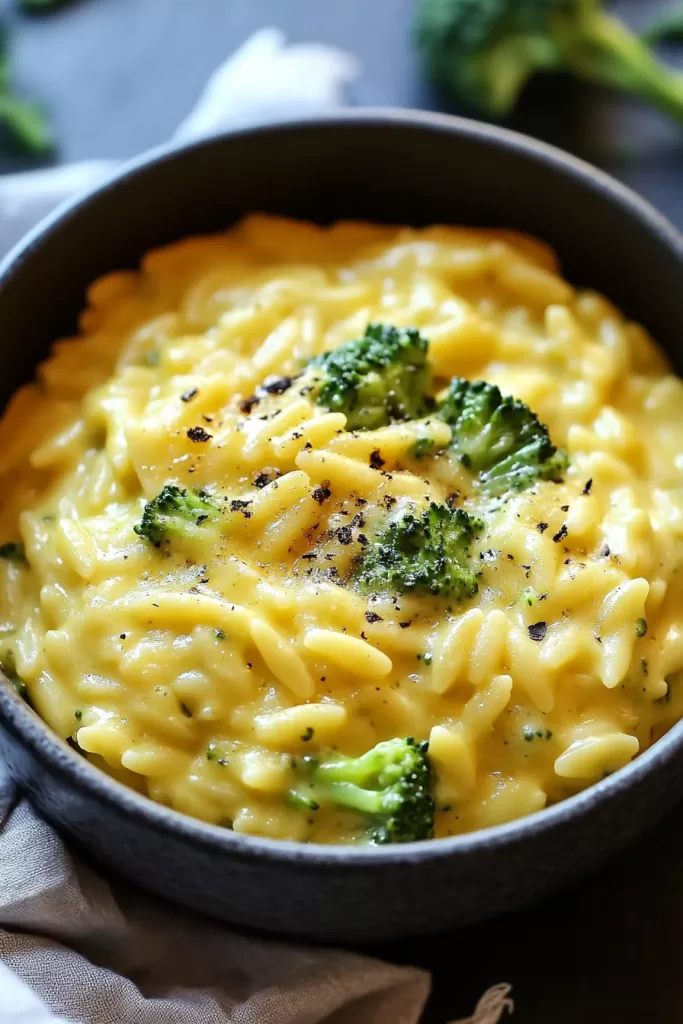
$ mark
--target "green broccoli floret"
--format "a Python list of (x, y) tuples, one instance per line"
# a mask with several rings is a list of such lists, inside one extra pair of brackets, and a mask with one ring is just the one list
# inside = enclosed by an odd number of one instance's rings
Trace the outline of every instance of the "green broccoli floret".
[(300, 783), (287, 794), (290, 805), (305, 812), (315, 810), (327, 803), (358, 812), (367, 819), (367, 841), (376, 844), (399, 843), (432, 838), (434, 826), (434, 803), (431, 790), (431, 776), (427, 741), (418, 742), (411, 738), (397, 738), (379, 743), (369, 751), (355, 759), (335, 753), (320, 758), (307, 756), (299, 760), (295, 767)]
[(0, 546), (0, 557), (16, 564), (25, 564), (27, 560), (24, 545), (19, 542), (6, 542)]
[(461, 378), (453, 378), (446, 396), (438, 408), (438, 414), (451, 426), (453, 433), (451, 448), (460, 458), (464, 466), (476, 475), (479, 489), (487, 495), (495, 496), (529, 487), (538, 480), (560, 480), (567, 465), (567, 455), (552, 444), (546, 427), (524, 403), (509, 396), (504, 397), (496, 386), (480, 381), (471, 382)]
[(364, 550), (356, 569), (356, 577), (363, 591), (399, 593), (418, 590), (438, 596), (459, 600), (471, 597), (477, 592), (480, 573), (470, 554), (472, 544), (484, 527), (483, 522), (461, 509), (451, 509), (448, 505), (432, 503), (419, 514), (411, 510), (390, 519), (377, 530)]
[(10, 34), (3, 20), (0, 29), (0, 123), (12, 138), (13, 142), (29, 153), (43, 154), (53, 149), (54, 139), (47, 118), (41, 107), (19, 95), (15, 90), (11, 81), (11, 46)]
[(367, 326), (364, 337), (352, 341), (335, 350), (317, 357), (309, 364), (318, 379), (315, 385), (315, 399), (318, 404), (334, 412), (343, 412), (347, 417), (347, 429), (352, 430), (370, 430), (384, 426), (393, 421), (419, 418), (427, 411), (427, 392), (430, 376), (427, 360), (428, 341), (414, 328), (399, 329), (393, 326), (374, 323)]
[(202, 495), (171, 484), (166, 484), (160, 493), (145, 505), (141, 522), (134, 526), (135, 533), (151, 542), (154, 546), (159, 547), (174, 536), (188, 538), (199, 536), (203, 525), (209, 521), (215, 521), (221, 512), (214, 503)]
[(645, 42), (603, 9), (603, 0), (421, 0), (417, 26), (418, 43), (433, 77), (460, 99), (494, 117), (510, 114), (528, 80), (538, 71), (568, 71), (580, 78), (623, 91), (652, 103), (677, 120), (683, 121), (683, 77), (663, 65)]

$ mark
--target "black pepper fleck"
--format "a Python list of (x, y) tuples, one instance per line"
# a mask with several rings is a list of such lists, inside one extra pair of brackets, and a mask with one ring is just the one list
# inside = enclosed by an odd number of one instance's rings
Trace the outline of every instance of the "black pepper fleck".
[(268, 394), (280, 395), (288, 390), (292, 386), (293, 378), (285, 376), (279, 377), (268, 377), (261, 387), (260, 390)]
[(253, 503), (249, 500), (233, 499), (230, 502), (230, 512), (240, 512), (245, 518), (249, 518), (252, 516), (252, 512), (248, 507)]
[(318, 504), (322, 505), (331, 495), (331, 490), (328, 485), (324, 482), (313, 490), (311, 496)]
[(187, 437), (194, 442), (202, 443), (210, 441), (212, 439), (212, 435), (206, 431), (202, 426), (195, 426), (187, 430)]
[(528, 632), (530, 639), (539, 642), (544, 640), (547, 632), (547, 624), (545, 621), (541, 621), (528, 626)]
[(568, 534), (568, 529), (566, 524), (563, 524), (558, 532), (552, 538), (553, 542), (558, 543), (565, 539)]
[(240, 411), (247, 415), (259, 404), (260, 398), (256, 395), (252, 395), (242, 400), (239, 405)]

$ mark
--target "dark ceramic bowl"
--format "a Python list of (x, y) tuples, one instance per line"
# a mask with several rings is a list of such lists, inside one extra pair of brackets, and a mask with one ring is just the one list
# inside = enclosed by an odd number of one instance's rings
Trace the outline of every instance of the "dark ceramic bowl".
[[(93, 192), (66, 207), (38, 228), (0, 267), (0, 404), (29, 377), (56, 337), (74, 329), (87, 284), (108, 270), (135, 265), (146, 250), (194, 233), (221, 230), (249, 211), (264, 210), (327, 222), (346, 217), (415, 224), (446, 222), (514, 228), (535, 234), (557, 248), (568, 278), (604, 292), (631, 316), (645, 324), (683, 371), (679, 338), (683, 315), (683, 238), (647, 204), (606, 176), (554, 149), (509, 132), (453, 118), (405, 112), (352, 112), (310, 121), (237, 132), (204, 143), (143, 156)], [(583, 793), (530, 817), (471, 835), (377, 849), (336, 848), (247, 837), (198, 822), (145, 799), (112, 780), (55, 737), (9, 686), (0, 683), (0, 748), (12, 772), (44, 815), (105, 863), (167, 899), (239, 924), (310, 939), (362, 941), (444, 929), (511, 909), (599, 862), (650, 824), (683, 794), (683, 721), (634, 762)]]

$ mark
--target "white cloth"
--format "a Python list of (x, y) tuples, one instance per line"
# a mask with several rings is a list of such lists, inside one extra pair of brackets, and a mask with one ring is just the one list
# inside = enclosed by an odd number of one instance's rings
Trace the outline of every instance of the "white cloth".
[[(334, 47), (321, 44), (287, 44), (282, 31), (272, 27), (259, 30), (241, 48), (213, 72), (193, 109), (174, 133), (174, 140), (185, 142), (232, 128), (316, 113), (343, 105), (345, 86), (357, 77), (360, 69), (355, 57)], [(115, 168), (116, 162), (108, 160), (90, 160), (47, 169), (0, 177), (0, 258), (33, 226), (63, 201), (94, 185)]]
[[(0, 1023), (13, 1024), (219, 1024), (417, 1024), (431, 985), (426, 971), (395, 966), (338, 950), (310, 949), (262, 939), (247, 938), (230, 929), (159, 903), (123, 881), (110, 882), (69, 852), (58, 835), (16, 791), (0, 765)], [(281, 32), (271, 28), (258, 32), (211, 76), (196, 106), (174, 135), (184, 141), (232, 127), (319, 111), (342, 104), (344, 86), (359, 73), (355, 58), (332, 47), (313, 44), (288, 46)], [(109, 160), (96, 160), (0, 178), (0, 256), (61, 201), (93, 185), (116, 165)], [(497, 1024), (505, 1010), (512, 1011), (508, 985), (497, 985), (484, 994), (468, 1024)]]

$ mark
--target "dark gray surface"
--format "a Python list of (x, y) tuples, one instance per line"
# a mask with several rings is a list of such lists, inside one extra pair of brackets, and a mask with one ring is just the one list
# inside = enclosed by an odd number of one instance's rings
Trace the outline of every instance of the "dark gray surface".
[[(191, 107), (211, 70), (255, 30), (268, 23), (282, 28), (293, 41), (327, 41), (353, 51), (363, 64), (363, 74), (350, 99), (362, 105), (391, 104), (448, 110), (449, 106), (423, 82), (409, 31), (416, 0), (197, 0), (77, 0), (48, 18), (14, 17), (16, 80), (26, 92), (45, 102), (52, 114), (63, 160), (130, 156), (165, 139)], [(513, 125), (565, 147), (610, 171), (653, 201), (679, 225), (683, 227), (683, 148), (678, 128), (632, 103), (555, 78), (538, 79), (525, 97)], [(614, 8), (638, 26), (670, 0), (620, 0)], [(5, 160), (5, 166), (17, 166), (21, 160)], [(0, 4), (9, 10), (12, 0), (0, 0)]]
[[(355, 102), (447, 108), (420, 79), (408, 32), (413, 0), (139, 0), (82, 0), (56, 14), (40, 20), (16, 19), (16, 78), (26, 92), (45, 101), (52, 112), (64, 159), (129, 156), (166, 138), (193, 104), (209, 71), (251, 32), (265, 24), (276, 24), (295, 40), (327, 40), (352, 50), (363, 63), (363, 77), (354, 90)], [(518, 1009), (514, 1019), (531, 1024), (613, 1024), (675, 1024), (683, 1015), (683, 977), (676, 967), (683, 915), (682, 817), (679, 811), (637, 846), (588, 880), (529, 910), (448, 938), (387, 948), (385, 953), (435, 969), (436, 989), (428, 1019), (440, 1022), (469, 1013), (480, 990), (503, 979), (514, 983)], [(514, 126), (558, 144), (602, 166), (646, 196), (683, 227), (683, 149), (678, 129), (634, 104), (554, 79), (538, 81), (526, 96)], [(656, 10), (657, 0), (622, 0), (616, 8), (637, 23)], [(0, 167), (19, 167), (25, 160), (5, 157)]]

